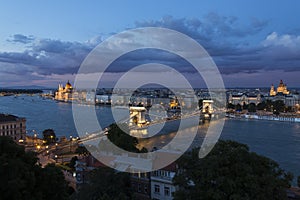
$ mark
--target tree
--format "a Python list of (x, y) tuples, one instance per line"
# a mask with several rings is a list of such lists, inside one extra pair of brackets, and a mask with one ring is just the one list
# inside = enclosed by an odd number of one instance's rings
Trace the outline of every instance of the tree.
[(248, 112), (256, 112), (256, 107), (255, 103), (250, 103), (248, 106)]
[(47, 129), (43, 131), (43, 140), (47, 141), (46, 142), (46, 144), (52, 144), (56, 142), (57, 140), (56, 135), (53, 129)]
[(6, 200), (6, 199), (39, 200), (63, 200), (68, 199), (68, 186), (60, 169), (53, 165), (50, 165), (43, 168), (37, 164), (38, 159), (35, 153), (31, 152), (25, 152), (24, 147), (17, 144), (9, 137), (2, 137), (0, 139), (0, 185), (1, 199)]
[(248, 108), (248, 106), (244, 101), (242, 109), (245, 110), (249, 109)]
[(88, 155), (90, 153), (85, 146), (78, 146), (76, 150), (75, 149), (75, 153), (79, 154), (80, 155)]
[(266, 109), (266, 102), (264, 101), (260, 103), (257, 105), (257, 110), (262, 110)]
[(294, 110), (292, 106), (286, 106), (285, 108), (285, 112), (293, 112)]
[(273, 110), (274, 114), (279, 114), (280, 112), (284, 112), (285, 108), (285, 105), (283, 101), (281, 100), (277, 100), (273, 102)]
[(70, 161), (69, 165), (70, 169), (71, 167), (74, 171), (76, 162), (78, 159), (78, 158), (79, 157), (75, 156), (73, 157), (72, 157)]
[[(129, 128), (127, 124), (119, 124), (119, 126), (118, 125), (114, 123), (115, 124), (110, 125), (110, 127), (107, 135), (109, 140), (117, 146), (127, 151), (128, 151), (136, 153), (145, 153), (148, 151), (144, 148), (141, 150), (140, 150), (136, 147), (138, 143), (138, 139), (135, 137), (133, 137), (126, 133), (129, 133)], [(101, 142), (101, 145), (103, 145), (103, 142)], [(119, 127), (120, 126), (122, 126), (122, 129)]]
[(237, 111), (241, 111), (242, 110), (242, 106), (238, 103), (239, 104), (235, 105), (235, 110)]
[(235, 109), (235, 105), (231, 103), (228, 103), (227, 108), (230, 109)]
[(270, 112), (273, 112), (273, 102), (270, 100), (266, 100), (265, 104), (266, 102), (266, 110)]
[(69, 198), (69, 193), (68, 195), (69, 188), (67, 183), (61, 170), (53, 164), (50, 164), (41, 170), (38, 171), (40, 172), (36, 174), (37, 180), (37, 185), (35, 188), (36, 191), (40, 191), (39, 199), (52, 200), (70, 199)]
[(199, 149), (195, 149), (189, 153), (180, 158), (178, 162), (180, 169), (180, 173), (174, 179), (175, 185), (179, 186), (179, 190), (175, 192), (175, 199), (207, 199), (211, 200), (236, 199), (266, 199), (281, 200), (286, 198), (286, 188), (289, 188), (292, 178), (291, 174), (282, 170), (277, 163), (265, 157), (257, 155), (256, 153), (250, 152), (248, 147), (249, 146), (232, 141), (219, 141), (211, 152), (205, 158), (201, 159), (198, 158)]
[(94, 200), (92, 199), (103, 200), (124, 200), (131, 199), (130, 178), (128, 173), (124, 173), (118, 172), (110, 168), (105, 167), (101, 167), (90, 172), (88, 176), (90, 181), (84, 185), (82, 187), (79, 191), (76, 199), (81, 200), (89, 199)]

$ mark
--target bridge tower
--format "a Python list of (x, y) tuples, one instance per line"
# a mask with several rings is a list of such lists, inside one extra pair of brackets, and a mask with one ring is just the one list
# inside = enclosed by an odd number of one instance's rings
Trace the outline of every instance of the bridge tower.
[(136, 125), (140, 126), (146, 123), (145, 115), (146, 111), (146, 108), (145, 107), (141, 107), (134, 106), (130, 107), (130, 117), (129, 126)]
[(214, 111), (213, 106), (213, 100), (203, 100), (202, 107), (202, 114), (204, 115), (204, 119), (210, 119), (212, 116)]

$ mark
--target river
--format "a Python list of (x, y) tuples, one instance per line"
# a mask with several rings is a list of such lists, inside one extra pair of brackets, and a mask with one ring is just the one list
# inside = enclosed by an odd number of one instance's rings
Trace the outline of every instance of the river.
[[(221, 136), (222, 139), (228, 139), (237, 141), (246, 144), (250, 147), (250, 150), (262, 155), (269, 157), (279, 163), (282, 168), (291, 172), (295, 175), (295, 177), (300, 175), (300, 123), (269, 121), (246, 120), (226, 119), (224, 127)], [(0, 113), (7, 113), (27, 118), (27, 126), (28, 134), (33, 134), (32, 130), (34, 130), (41, 135), (42, 131), (49, 128), (54, 129), (58, 137), (61, 136), (77, 136), (76, 128), (73, 121), (72, 110), (72, 105), (67, 103), (58, 102), (48, 99), (44, 99), (36, 95), (32, 96), (24, 95), (19, 96), (12, 96), (0, 97)], [(100, 120), (103, 127), (107, 126), (114, 121), (109, 108), (104, 106), (98, 106), (96, 109), (97, 116)], [(168, 142), (168, 136), (157, 136), (158, 146)], [(195, 143), (201, 144), (202, 133), (200, 125), (199, 137), (196, 139)]]

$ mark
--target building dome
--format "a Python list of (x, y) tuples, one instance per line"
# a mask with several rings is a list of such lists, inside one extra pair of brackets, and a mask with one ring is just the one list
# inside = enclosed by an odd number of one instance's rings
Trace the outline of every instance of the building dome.
[(65, 89), (72, 89), (72, 86), (69, 81), (68, 81), (65, 87)]

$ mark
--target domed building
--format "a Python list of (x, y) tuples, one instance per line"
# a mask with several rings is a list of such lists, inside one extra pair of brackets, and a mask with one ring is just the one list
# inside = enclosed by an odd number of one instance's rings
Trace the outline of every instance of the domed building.
[(65, 89), (70, 90), (74, 89), (73, 88), (69, 81), (68, 81), (65, 87)]
[(281, 80), (277, 88), (277, 90), (276, 92), (273, 83), (271, 86), (270, 92), (270, 96), (283, 95), (287, 95), (291, 93), (287, 90), (287, 88), (286, 84), (284, 84), (282, 80)]
[(55, 94), (55, 100), (62, 101), (72, 101), (73, 99), (73, 88), (69, 81), (68, 81), (65, 86), (64, 88), (62, 84), (59, 84), (57, 92)]

